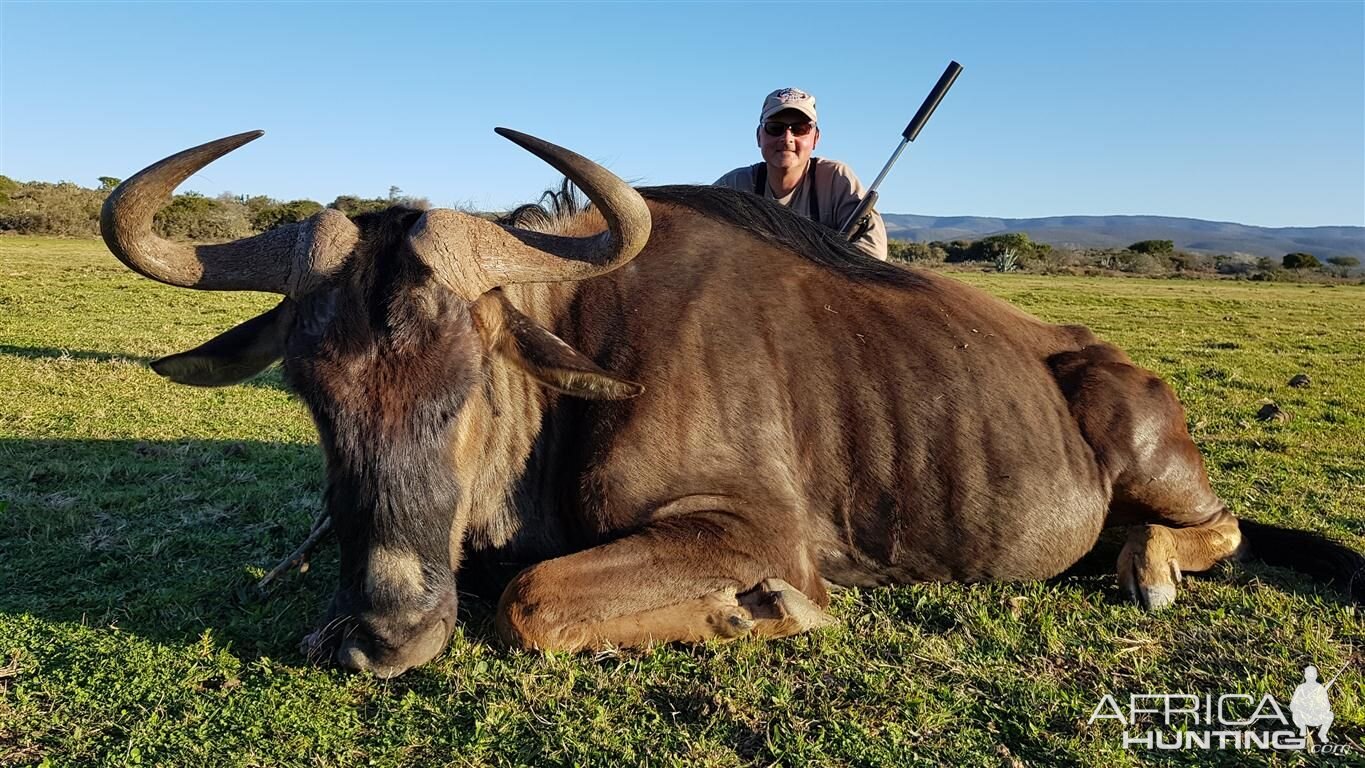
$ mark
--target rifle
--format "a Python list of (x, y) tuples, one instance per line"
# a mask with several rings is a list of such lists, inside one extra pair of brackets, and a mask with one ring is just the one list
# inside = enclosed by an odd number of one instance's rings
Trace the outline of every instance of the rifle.
[(1323, 686), (1324, 690), (1329, 689), (1337, 680), (1341, 675), (1350, 665), (1350, 661), (1349, 660), (1338, 673), (1334, 676)]
[(870, 225), (870, 212), (878, 197), (877, 189), (908, 144), (914, 141), (921, 130), (962, 70), (962, 66), (954, 60), (950, 63), (903, 132), (902, 140), (870, 187), (867, 193), (858, 206), (838, 230), (852, 241), (862, 236)]

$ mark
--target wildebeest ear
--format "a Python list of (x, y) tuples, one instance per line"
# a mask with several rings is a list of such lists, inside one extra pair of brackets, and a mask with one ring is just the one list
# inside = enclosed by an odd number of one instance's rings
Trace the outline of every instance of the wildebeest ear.
[(472, 311), (486, 348), (507, 358), (545, 386), (570, 395), (594, 400), (619, 400), (637, 396), (644, 391), (643, 385), (616, 377), (600, 368), (590, 359), (513, 307), (500, 290), (495, 289), (480, 296), (472, 305)]
[(226, 386), (242, 382), (254, 376), (282, 357), (287, 334), (293, 319), (295, 309), (292, 300), (286, 299), (273, 309), (240, 324), (194, 349), (159, 359), (151, 363), (152, 370), (178, 383), (204, 387)]

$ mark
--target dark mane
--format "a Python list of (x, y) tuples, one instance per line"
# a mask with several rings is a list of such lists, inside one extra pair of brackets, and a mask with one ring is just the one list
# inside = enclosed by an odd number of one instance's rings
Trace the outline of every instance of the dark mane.
[(793, 250), (808, 260), (857, 280), (906, 287), (923, 286), (924, 280), (918, 273), (879, 260), (863, 252), (834, 230), (803, 217), (775, 202), (745, 191), (715, 186), (689, 185), (672, 185), (637, 189), (646, 199), (683, 206), (730, 224), (761, 238)]
[(362, 237), (372, 252), (389, 252), (396, 248), (406, 236), (409, 230), (425, 211), (402, 205), (395, 205), (381, 210), (357, 214), (352, 217), (352, 221), (362, 233)]
[[(880, 261), (868, 255), (831, 229), (811, 221), (772, 201), (747, 192), (722, 187), (695, 185), (670, 185), (637, 188), (646, 199), (685, 207), (729, 224), (802, 255), (806, 259), (856, 280), (905, 287), (921, 286), (924, 282), (918, 273)], [(557, 190), (547, 190), (537, 203), (525, 204), (498, 219), (496, 223), (537, 231), (548, 231), (558, 222), (588, 210), (590, 204), (566, 178)]]
[(537, 202), (524, 204), (496, 219), (497, 224), (534, 231), (547, 231), (553, 227), (556, 222), (578, 215), (588, 209), (590, 203), (568, 178), (564, 178), (559, 188), (546, 190)]

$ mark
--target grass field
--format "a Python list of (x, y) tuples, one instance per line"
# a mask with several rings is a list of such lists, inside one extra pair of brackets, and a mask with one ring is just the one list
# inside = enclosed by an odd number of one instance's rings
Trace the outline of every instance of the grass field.
[[(1226, 566), (1186, 580), (1173, 610), (1149, 615), (1121, 601), (1108, 555), (1097, 573), (1012, 585), (927, 585), (836, 594), (837, 627), (797, 639), (591, 656), (510, 653), (495, 642), (488, 605), (462, 605), (463, 627), (438, 661), (391, 682), (305, 665), (296, 644), (323, 610), (336, 578), (335, 553), (325, 547), (307, 574), (290, 574), (263, 600), (250, 585), (302, 538), (320, 501), (321, 461), (310, 421), (273, 371), (240, 388), (200, 390), (163, 383), (145, 363), (188, 347), (274, 304), (262, 295), (200, 293), (157, 285), (122, 268), (98, 242), (0, 237), (0, 765), (651, 765), (1132, 765), (1166, 761), (1182, 764), (1365, 764), (1365, 620), (1332, 590), (1264, 565)], [(1175, 385), (1218, 492), (1240, 516), (1320, 531), (1365, 550), (1365, 288), (1170, 280), (1058, 278), (976, 274), (959, 276), (1050, 320), (1086, 323)], [(1272, 695), (1286, 705), (1308, 662), (1330, 674), (1347, 667), (1332, 691), (1334, 740), (1349, 742), (1353, 759), (1287, 753), (1124, 750), (1115, 721), (1087, 722), (1102, 697), (1153, 692)], [(1267, 398), (1292, 418), (1262, 423), (1254, 416)], [(1312, 377), (1306, 389), (1285, 386), (1299, 372)]]

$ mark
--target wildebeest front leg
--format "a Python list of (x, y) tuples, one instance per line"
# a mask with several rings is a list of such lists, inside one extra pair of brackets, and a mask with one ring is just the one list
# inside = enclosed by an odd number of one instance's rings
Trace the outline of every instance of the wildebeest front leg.
[(608, 647), (639, 647), (660, 643), (729, 639), (748, 634), (777, 638), (817, 628), (831, 621), (822, 609), (829, 598), (806, 552), (779, 550), (777, 542), (791, 539), (759, 533), (735, 515), (715, 512), (684, 515), (655, 522), (625, 538), (579, 553), (541, 563), (520, 573), (502, 594), (497, 617), (498, 632), (508, 642), (519, 647), (571, 651)]

